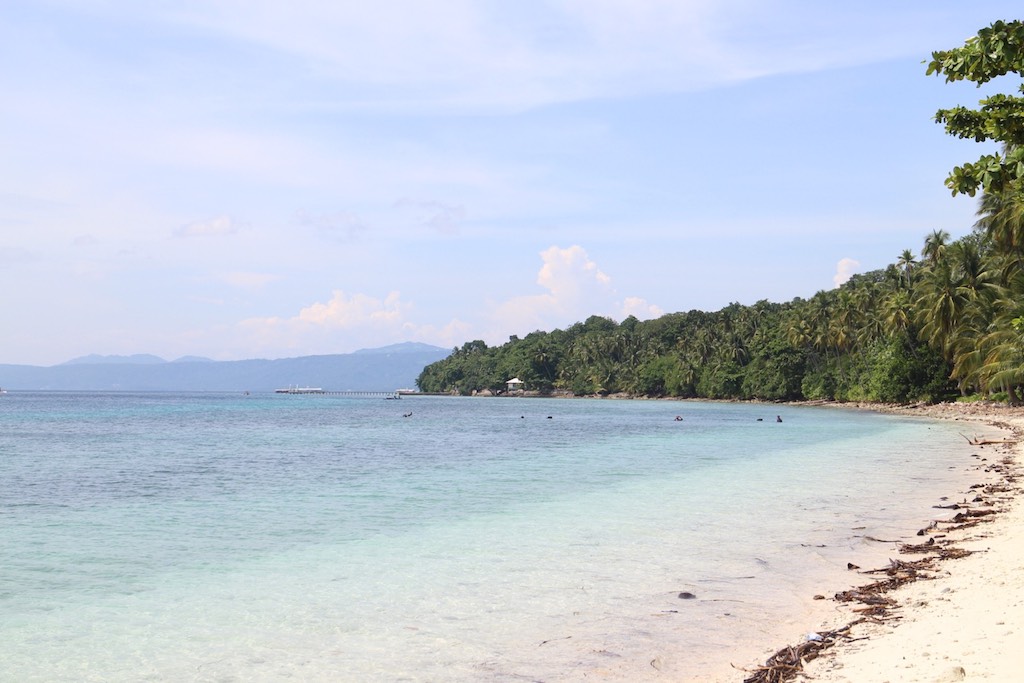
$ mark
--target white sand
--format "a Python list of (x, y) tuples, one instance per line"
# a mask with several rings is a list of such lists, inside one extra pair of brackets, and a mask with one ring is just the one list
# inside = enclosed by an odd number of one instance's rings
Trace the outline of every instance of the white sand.
[[(986, 496), (1003, 512), (988, 522), (936, 539), (975, 552), (967, 557), (935, 562), (934, 580), (919, 580), (886, 594), (900, 603), (884, 622), (856, 624), (849, 632), (851, 641), (842, 641), (807, 664), (797, 680), (862, 683), (929, 683), (966, 680), (1013, 682), (1024, 681), (1024, 507), (1020, 498), (1021, 479), (1007, 484), (1011, 490)], [(965, 427), (965, 433), (990, 439), (1024, 437), (1024, 410), (994, 407), (945, 405), (914, 410), (918, 414), (980, 422)], [(1012, 479), (1019, 471), (1024, 446), (1017, 444), (979, 447), (976, 460), (979, 483), (993, 481), (983, 470), (994, 464), (1004, 464)], [(835, 629), (856, 619), (862, 603), (837, 603), (836, 621), (818, 626), (821, 631)], [(911, 562), (923, 556), (903, 554), (893, 558)], [(872, 574), (864, 576), (864, 585), (885, 577)], [(1013, 434), (986, 425), (994, 424), (1013, 429)]]

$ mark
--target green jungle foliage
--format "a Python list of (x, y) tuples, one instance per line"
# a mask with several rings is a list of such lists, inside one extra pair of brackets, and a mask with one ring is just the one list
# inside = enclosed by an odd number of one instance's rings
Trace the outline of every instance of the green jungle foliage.
[[(958, 107), (937, 113), (950, 135), (1003, 144), (1003, 152), (955, 169), (947, 181), (954, 194), (982, 192), (974, 231), (954, 242), (943, 229), (926, 236), (919, 259), (908, 248), (888, 268), (855, 276), (839, 288), (783, 303), (733, 304), (717, 312), (672, 313), (647, 322), (630, 317), (620, 323), (595, 315), (564, 330), (536, 331), (493, 348), (478, 340), (466, 343), (447, 358), (426, 367), (416, 381), (421, 391), (469, 394), (484, 390), (503, 393), (508, 379), (519, 377), (527, 390), (543, 394), (663, 396), (761, 400), (940, 401), (961, 395), (1018, 401), (1024, 381), (1024, 113), (1024, 98), (999, 95), (981, 101), (979, 111)], [(927, 73), (945, 74), (948, 81), (967, 79), (981, 84), (999, 76), (1024, 72), (1024, 24), (1016, 22), (996, 22), (959, 48), (934, 54)]]
[[(974, 110), (961, 106), (939, 110), (935, 117), (936, 122), (944, 124), (948, 134), (964, 139), (972, 139), (978, 142), (994, 141), (1003, 144), (1002, 152), (983, 155), (977, 161), (954, 168), (946, 182), (953, 194), (962, 193), (974, 196), (978, 190), (997, 194), (1019, 183), (1024, 176), (1024, 99), (1018, 96), (999, 93), (979, 101), (979, 108)], [(963, 47), (933, 53), (926, 74), (944, 75), (947, 83), (964, 80), (976, 83), (979, 87), (998, 77), (1013, 73), (1020, 77), (1024, 71), (1024, 24), (1020, 21), (997, 21), (966, 41)], [(1024, 93), (1024, 86), (1018, 85), (1018, 91)]]

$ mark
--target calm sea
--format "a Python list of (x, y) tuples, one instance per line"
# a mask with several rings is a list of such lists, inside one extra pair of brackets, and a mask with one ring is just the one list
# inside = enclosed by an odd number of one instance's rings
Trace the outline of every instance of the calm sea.
[(863, 582), (846, 570), (846, 562), (885, 564), (897, 539), (907, 539), (936, 514), (940, 495), (956, 496), (969, 482), (970, 452), (952, 424), (833, 409), (655, 401), (413, 397), (395, 400), (317, 396), (150, 393), (10, 393), (0, 398), (0, 681), (637, 681), (742, 680), (741, 670), (812, 628), (833, 606), (811, 598)]

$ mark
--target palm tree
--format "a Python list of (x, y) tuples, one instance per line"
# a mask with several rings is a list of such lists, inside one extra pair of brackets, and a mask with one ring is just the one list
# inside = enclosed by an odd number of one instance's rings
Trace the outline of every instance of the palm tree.
[(932, 266), (936, 265), (941, 257), (950, 238), (950, 234), (944, 230), (935, 230), (926, 237), (922, 251), (922, 256), (926, 258), (929, 264)]
[(882, 302), (881, 315), (886, 333), (891, 336), (908, 334), (913, 318), (913, 306), (910, 293), (906, 290), (892, 290)]
[(803, 317), (798, 314), (793, 316), (787, 321), (786, 332), (786, 338), (790, 345), (797, 349), (802, 349), (809, 346), (811, 337), (811, 326)]
[(1024, 251), (1024, 193), (1018, 188), (1012, 188), (1002, 193), (984, 193), (980, 201), (977, 213), (980, 217), (975, 224), (976, 228), (984, 231), (999, 251), (1003, 253), (1019, 255)]
[(1004, 319), (991, 333), (982, 339), (982, 344), (987, 350), (984, 361), (978, 373), (986, 380), (986, 389), (999, 388), (1007, 390), (1010, 404), (1017, 404), (1019, 400), (1016, 389), (1024, 383), (1024, 346), (1019, 332)]
[(950, 340), (966, 303), (966, 299), (952, 268), (947, 260), (940, 260), (927, 274), (919, 286), (921, 294), (917, 300), (917, 319), (921, 326), (921, 333), (932, 346), (942, 351), (946, 358), (950, 360)]
[(886, 326), (880, 310), (880, 302), (882, 295), (882, 288), (876, 285), (860, 287), (853, 295), (857, 321), (856, 336), (857, 345), (863, 354), (873, 342), (884, 337), (886, 332)]
[(1024, 192), (1018, 187), (1012, 187), (1001, 193), (995, 194), (984, 194), (979, 205), (979, 218), (974, 228), (988, 237), (993, 248), (1000, 260), (1003, 278), (1006, 282), (1015, 284), (1024, 277)]
[(905, 286), (909, 289), (911, 286), (913, 272), (917, 262), (911, 250), (905, 248), (901, 253), (896, 264), (900, 271), (905, 282)]

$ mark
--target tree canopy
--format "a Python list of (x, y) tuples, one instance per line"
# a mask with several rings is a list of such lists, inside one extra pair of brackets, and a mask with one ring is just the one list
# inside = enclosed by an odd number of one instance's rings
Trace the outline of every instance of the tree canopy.
[[(947, 133), (963, 139), (972, 139), (978, 142), (992, 141), (1002, 144), (1002, 151), (983, 155), (975, 162), (955, 167), (945, 182), (954, 195), (961, 193), (973, 196), (980, 190), (997, 194), (1012, 187), (1020, 192), (1024, 171), (1024, 98), (1014, 95), (996, 94), (980, 100), (978, 110), (961, 106), (939, 110), (935, 117), (936, 122), (944, 124)], [(997, 21), (966, 41), (963, 47), (933, 52), (926, 74), (944, 75), (947, 83), (965, 80), (976, 83), (979, 87), (995, 78), (1009, 74), (1024, 75), (1024, 24), (1020, 21)], [(1024, 93), (1024, 86), (1019, 86), (1020, 92)]]

